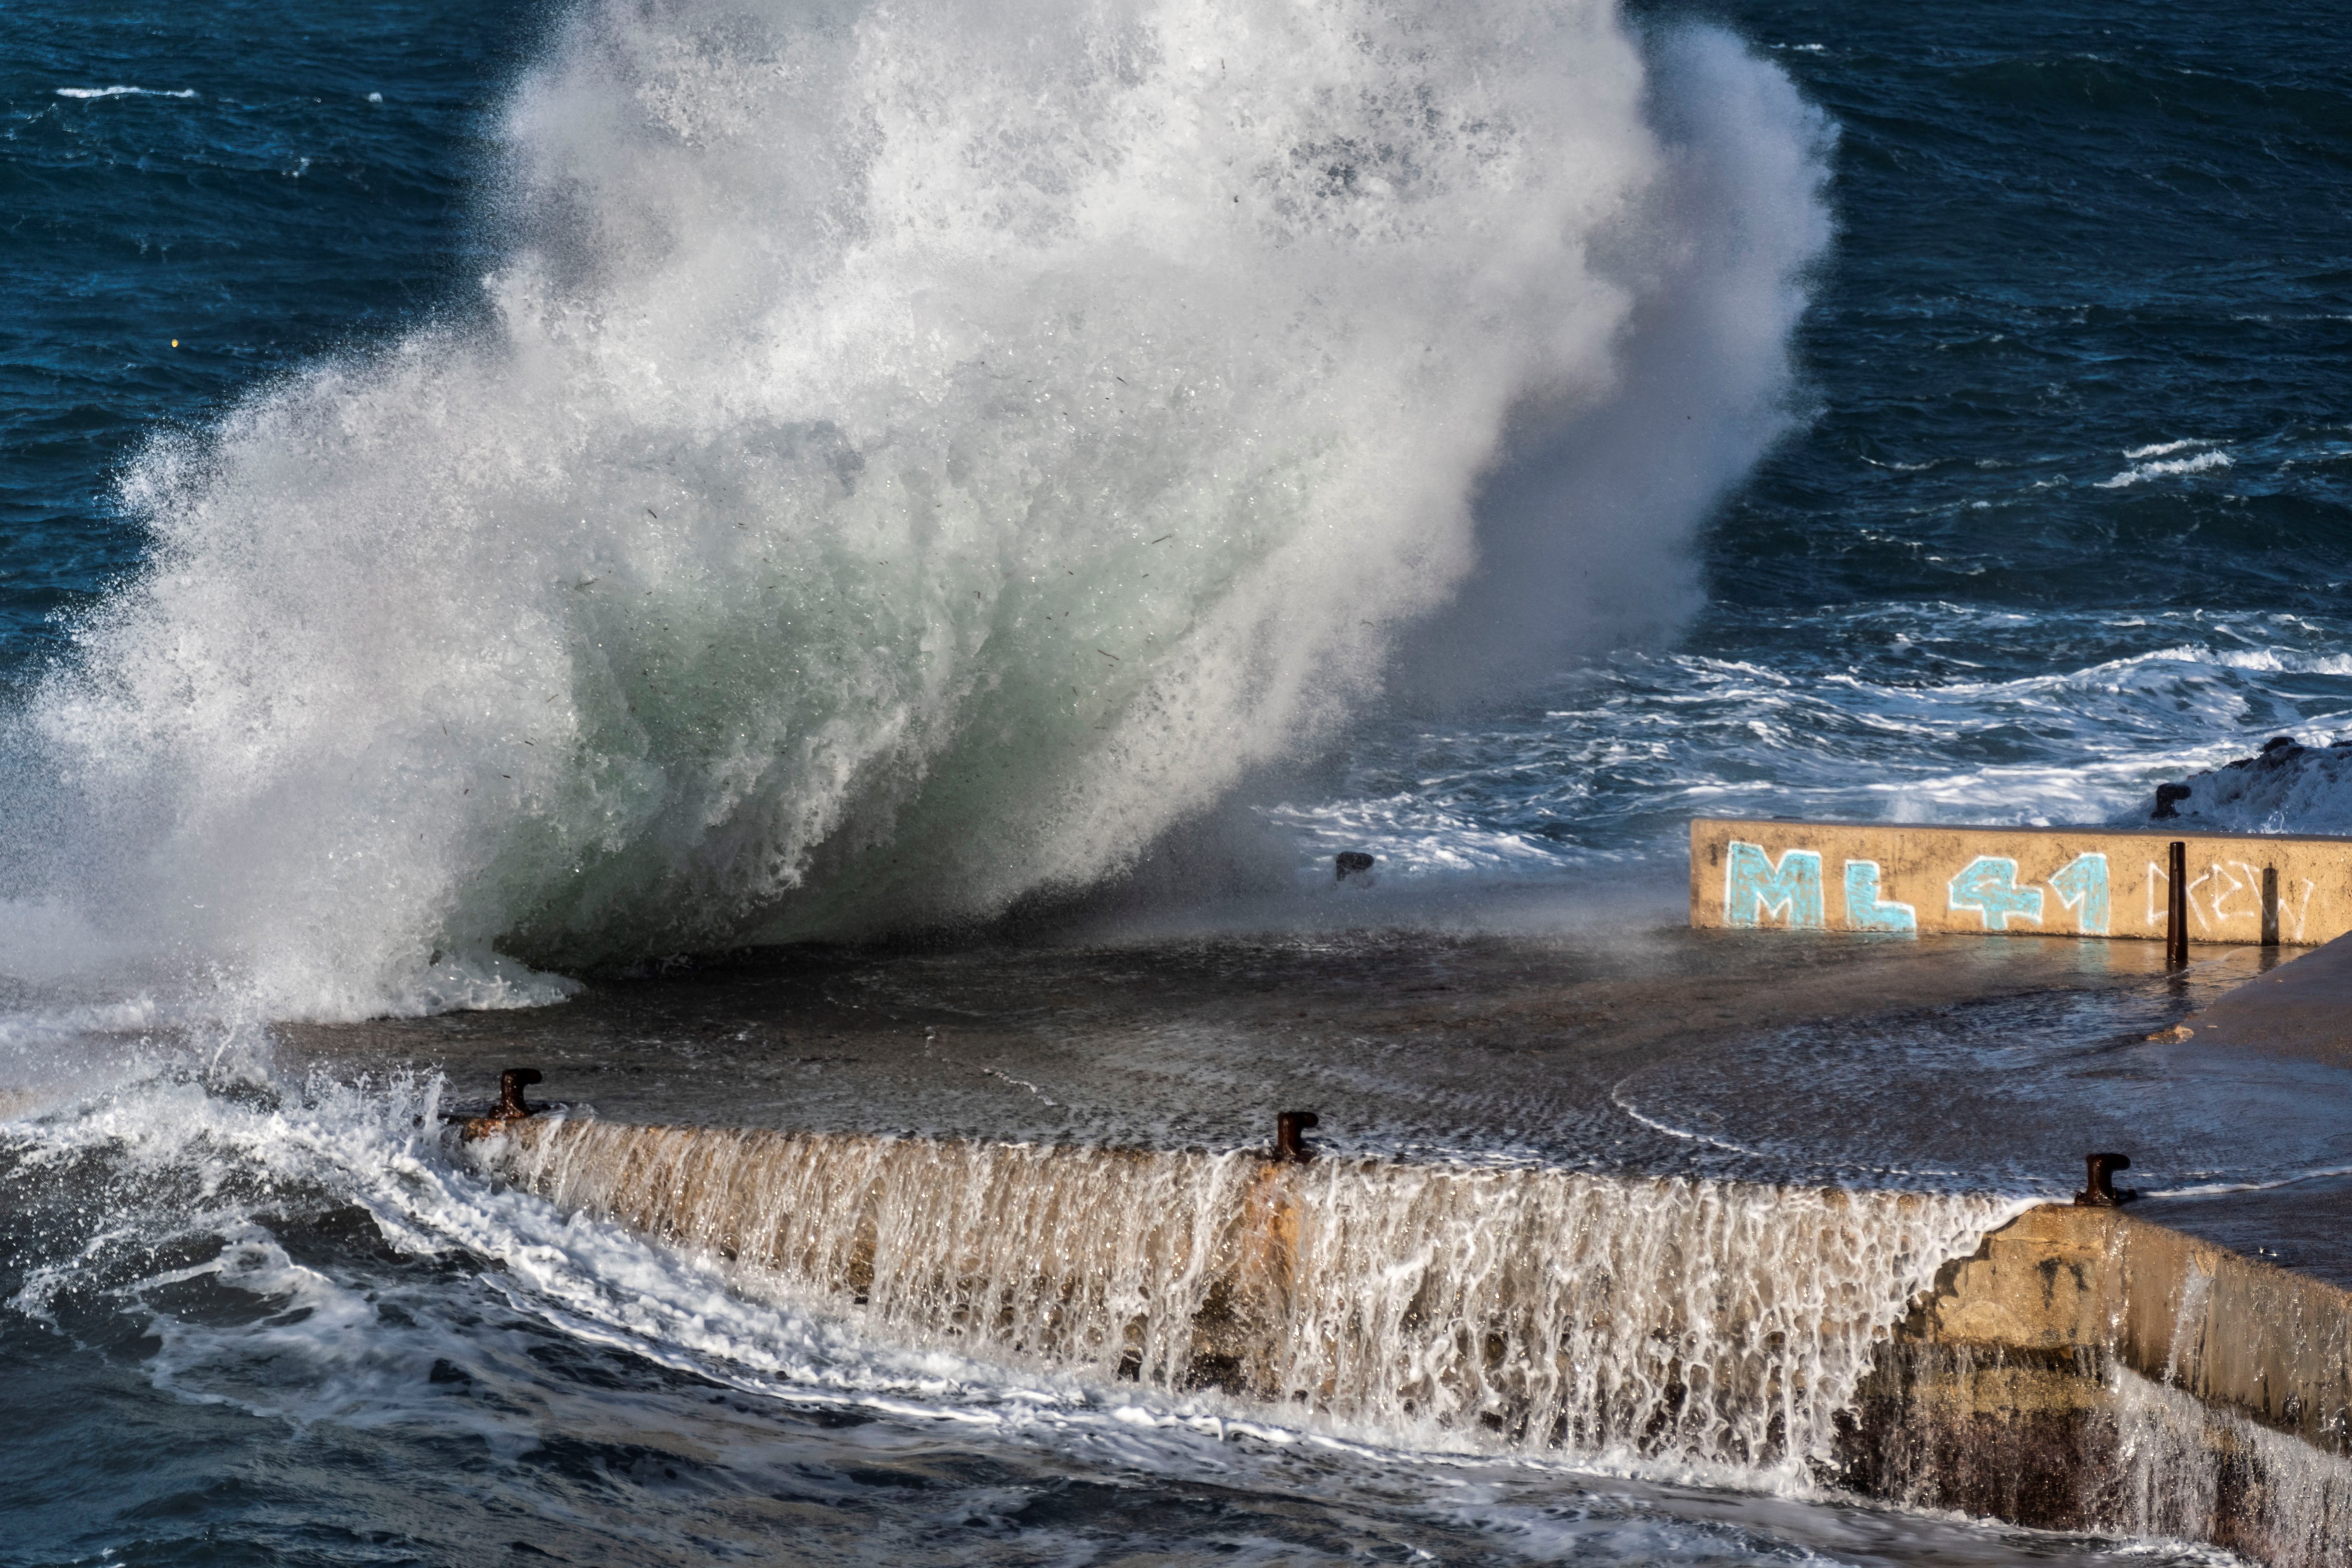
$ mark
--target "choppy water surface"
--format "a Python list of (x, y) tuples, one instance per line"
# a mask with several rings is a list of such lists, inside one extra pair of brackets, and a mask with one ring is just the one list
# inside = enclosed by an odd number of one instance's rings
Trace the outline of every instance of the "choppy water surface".
[[(1519, 1450), (983, 1352), (814, 1297), (742, 1290), (716, 1265), (493, 1184), (445, 1150), (433, 1116), (516, 1061), (606, 1116), (1231, 1152), (1263, 1142), (1273, 1109), (1313, 1105), (1338, 1155), (1569, 1182), (1891, 1186), (1986, 1209), (2069, 1191), (2086, 1147), (2125, 1147), (2175, 1216), (2323, 1273), (2347, 1269), (2336, 1226), (2352, 1079), (2328, 1062), (2232, 1062), (2146, 1038), (2257, 959), (2220, 955), (2176, 984), (2130, 945), (1746, 943), (1672, 933), (1692, 812), (2056, 822), (2098, 819), (2275, 732), (2330, 739), (2352, 707), (2347, 100), (2329, 9), (1811, 5), (1381, 6), (824, 11), (779, 5), (70, 7), (37, 0), (0, 14), (0, 1363), (5, 1563), (663, 1561), (1950, 1563), (2196, 1561), (2162, 1541), (2062, 1541), (1851, 1505), (1782, 1464)], [(755, 939), (854, 937), (946, 918), (951, 937), (672, 963)], [(1332, 885), (1337, 849), (1380, 856), (1378, 887)]]

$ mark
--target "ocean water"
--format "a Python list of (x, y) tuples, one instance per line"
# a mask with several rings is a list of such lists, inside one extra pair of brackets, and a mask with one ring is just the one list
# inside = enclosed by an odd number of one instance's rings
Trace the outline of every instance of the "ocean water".
[[(1786, 1458), (1503, 1448), (1421, 1426), (1299, 1413), (958, 1342), (804, 1290), (772, 1289), (487, 1176), (432, 1121), (499, 1052), (593, 1053), (564, 1098), (625, 1115), (1240, 1149), (1276, 1093), (1328, 1093), (1346, 1154), (1590, 1181), (1909, 1188), (1965, 1234), (2073, 1174), (2051, 1167), (2087, 1124), (2147, 1137), (2158, 1186), (2263, 1185), (2352, 1166), (2341, 1071), (2293, 1063), (2254, 1076), (2139, 1040), (2224, 975), (2172, 986), (2130, 959), (1892, 958), (1868, 1006), (1822, 981), (1773, 1015), (1716, 948), (1590, 937), (1674, 920), (1693, 812), (2047, 823), (2103, 820), (2277, 733), (2321, 743), (2350, 731), (2352, 121), (2327, 7), (1527, 4), (831, 5), (733, 2), (86, 7), (19, 0), (0, 26), (0, 1338), (4, 1563), (681, 1562), (2203, 1562), (2178, 1542), (2045, 1536), (1855, 1504)], [(2317, 773), (2246, 826), (2338, 827), (2352, 807)], [(1895, 1314), (1916, 1258), (1879, 1266), (1851, 1347)], [(695, 953), (810, 941), (766, 967), (672, 974)], [(1339, 849), (1376, 855), (1378, 887), (1332, 885)], [(1655, 1237), (1693, 1211), (1624, 1203)]]

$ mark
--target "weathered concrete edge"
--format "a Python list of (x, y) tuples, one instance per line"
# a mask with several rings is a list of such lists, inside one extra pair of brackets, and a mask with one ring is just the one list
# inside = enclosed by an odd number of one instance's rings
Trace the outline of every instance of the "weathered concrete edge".
[(1946, 1265), (1932, 1298), (1915, 1308), (1902, 1332), (1912, 1337), (2039, 1361), (2086, 1364), (2083, 1355), (2107, 1357), (2144, 1376), (2337, 1455), (2352, 1457), (2352, 1292), (2116, 1210), (2044, 1205), (1989, 1236), (1973, 1256)]
[[(2084, 1368), (2105, 1359), (2339, 1456), (2352, 1457), (2352, 1292), (2129, 1215), (2128, 1210), (2043, 1204), (1986, 1235), (1973, 1253), (1944, 1262), (1930, 1294), (1911, 1305), (1894, 1338), (1959, 1348), (2023, 1364)], [(1280, 1178), (1295, 1167), (1266, 1161), (1253, 1174), (1250, 1224), (1267, 1228), (1277, 1251), (1296, 1224)], [(677, 1222), (665, 1211), (666, 1183), (647, 1181), (625, 1222), (656, 1234), (671, 1234)], [(750, 1144), (820, 1140), (863, 1147), (897, 1142), (887, 1137), (737, 1130), (733, 1137)], [(468, 1139), (496, 1131), (529, 1148), (563, 1119), (467, 1124)], [(1089, 1155), (1145, 1159), (1142, 1150), (1087, 1150)], [(965, 1140), (912, 1140), (951, 1147)]]
[(1878, 1352), (1841, 1429), (1835, 1484), (1900, 1503), (1962, 1511), (2044, 1529), (2112, 1531), (2201, 1539), (2277, 1568), (2342, 1568), (2352, 1563), (2352, 1294), (2114, 1211), (2045, 1206), (1990, 1233), (1972, 1256), (1949, 1262)]
[(2168, 885), (2166, 848), (2174, 840), (2188, 846), (2189, 935), (2193, 941), (2313, 947), (2352, 930), (2352, 837), (2169, 832), (2160, 828), (1976, 826), (1698, 817), (1690, 823), (1690, 921), (1696, 927), (1772, 927), (1902, 933), (2005, 931), (2009, 933), (2154, 940), (2164, 935)]

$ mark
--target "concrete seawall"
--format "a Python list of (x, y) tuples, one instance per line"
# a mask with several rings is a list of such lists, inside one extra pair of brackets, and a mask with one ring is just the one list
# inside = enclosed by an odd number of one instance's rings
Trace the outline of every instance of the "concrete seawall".
[(2001, 931), (2091, 937), (2162, 939), (2165, 933), (2168, 846), (2176, 840), (2187, 844), (2189, 936), (2193, 941), (2312, 947), (2352, 931), (2352, 838), (2239, 836), (2094, 828), (1970, 827), (1698, 818), (1691, 822), (1690, 920), (1695, 927), (1774, 927), (1902, 933)]
[(2276, 1568), (2352, 1568), (2352, 1294), (2110, 1209), (2040, 1206), (2005, 1223), (1997, 1200), (1318, 1160), (615, 1124), (537, 1117), (472, 1126), (463, 1146), (482, 1168), (586, 1215), (619, 1222), (924, 1341), (1365, 1422), (1415, 1444), (1545, 1448), (1725, 1466), (2039, 1527), (2179, 1537), (2220, 1544)]
[(2032, 1210), (1940, 1271), (1934, 1294), (1915, 1305), (1876, 1359), (1841, 1436), (1840, 1480), (1857, 1490), (1912, 1505), (1950, 1509), (2043, 1528), (2168, 1535), (2209, 1542), (2279, 1568), (2342, 1568), (2352, 1552), (2352, 1295), (2113, 1210), (2050, 1206)]

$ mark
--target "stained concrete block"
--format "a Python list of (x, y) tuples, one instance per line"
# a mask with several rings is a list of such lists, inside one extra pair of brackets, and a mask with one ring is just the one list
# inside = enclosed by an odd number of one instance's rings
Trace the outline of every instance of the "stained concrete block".
[(1948, 1508), (2046, 1528), (2172, 1533), (2210, 1541), (2280, 1568), (2336, 1568), (2352, 1555), (2352, 1294), (2113, 1210), (2046, 1205), (1989, 1236), (1972, 1257), (1949, 1262), (1882, 1350), (1841, 1433), (1839, 1479), (1856, 1489), (1919, 1506)]
[(1843, 930), (1879, 933), (1974, 932), (2159, 939), (2165, 934), (2169, 843), (2186, 844), (2190, 940), (2314, 947), (2352, 931), (2352, 838), (2123, 830), (2095, 827), (2030, 828), (1696, 818), (1690, 827), (1690, 916), (1692, 926)]
[(1896, 1338), (2015, 1360), (2065, 1354), (2092, 1368), (2109, 1362), (2337, 1454), (2352, 1455), (2352, 1292), (2273, 1268), (2168, 1228), (2135, 1221), (2126, 1211), (2044, 1205), (1987, 1237), (1976, 1255), (1946, 1266), (1933, 1297), (1915, 1310)]

